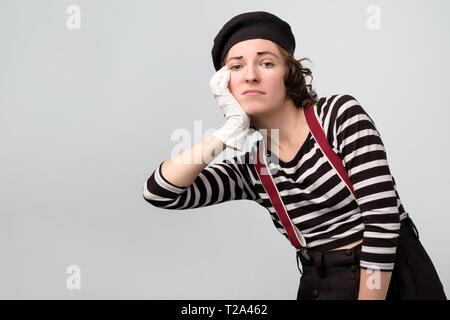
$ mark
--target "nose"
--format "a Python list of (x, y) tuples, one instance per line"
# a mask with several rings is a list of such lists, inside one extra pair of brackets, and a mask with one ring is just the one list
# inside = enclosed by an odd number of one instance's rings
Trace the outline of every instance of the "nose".
[(246, 82), (255, 82), (259, 81), (259, 75), (256, 67), (252, 65), (248, 65), (247, 69), (246, 67), (246, 72), (245, 76)]

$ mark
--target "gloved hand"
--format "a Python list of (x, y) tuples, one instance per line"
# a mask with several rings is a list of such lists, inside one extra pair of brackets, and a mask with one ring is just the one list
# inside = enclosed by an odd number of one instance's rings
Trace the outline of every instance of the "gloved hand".
[(229, 90), (228, 85), (230, 77), (230, 72), (227, 66), (224, 66), (213, 75), (210, 82), (210, 86), (213, 94), (217, 102), (218, 107), (223, 111), (225, 118), (225, 124), (212, 135), (216, 137), (229, 147), (242, 151), (247, 137), (248, 136), (251, 119), (245, 112), (242, 107), (234, 97)]

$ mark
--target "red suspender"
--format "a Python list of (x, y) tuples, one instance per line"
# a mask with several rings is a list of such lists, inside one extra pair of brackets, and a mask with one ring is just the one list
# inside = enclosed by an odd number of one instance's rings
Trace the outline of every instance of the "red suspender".
[[(260, 148), (260, 143), (257, 144), (257, 160), (255, 165), (256, 171), (265, 190), (269, 197), (278, 217), (287, 233), (289, 239), (292, 245), (304, 253), (306, 252), (306, 243), (305, 239), (299, 230), (292, 222), (288, 215), (284, 205), (266, 163), (263, 151), (264, 148)], [(337, 172), (353, 194), (354, 194), (353, 187), (341, 159), (339, 157), (332, 149), (329, 144), (322, 127), (319, 122), (315, 109), (315, 106), (311, 106), (304, 109), (306, 120), (312, 134), (332, 166)], [(264, 143), (264, 138), (261, 142)]]
[[(303, 236), (298, 229), (292, 222), (289, 217), (285, 209), (285, 208), (269, 170), (266, 164), (265, 158), (259, 143), (258, 142), (257, 155), (257, 162), (255, 166), (257, 173), (267, 194), (269, 195), (271, 203), (275, 210), (279, 219), (287, 233), (290, 241), (293, 246), (299, 249), (306, 248), (306, 242)], [(264, 139), (262, 142), (264, 143)]]
[(306, 120), (311, 132), (318, 143), (322, 151), (328, 159), (333, 168), (335, 169), (341, 178), (346, 184), (349, 189), (353, 194), (356, 198), (352, 184), (348, 176), (347, 170), (346, 170), (340, 157), (332, 150), (326, 137), (323, 129), (320, 123), (319, 123), (315, 108), (316, 107), (312, 106), (304, 109)]

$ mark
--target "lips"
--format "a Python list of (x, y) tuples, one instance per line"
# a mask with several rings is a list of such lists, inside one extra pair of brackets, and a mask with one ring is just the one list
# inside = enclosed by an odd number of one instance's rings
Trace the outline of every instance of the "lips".
[(243, 95), (256, 95), (263, 94), (265, 93), (259, 90), (247, 90), (243, 92)]

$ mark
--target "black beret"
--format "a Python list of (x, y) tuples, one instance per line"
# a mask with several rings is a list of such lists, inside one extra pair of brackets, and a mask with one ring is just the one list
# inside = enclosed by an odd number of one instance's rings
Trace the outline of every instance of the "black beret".
[(273, 14), (262, 11), (254, 11), (240, 14), (234, 17), (225, 24), (214, 39), (214, 44), (211, 53), (216, 72), (221, 68), (221, 64), (229, 49), (235, 44), (241, 41), (258, 38), (270, 40), (278, 44), (293, 55), (295, 50), (295, 39), (289, 24)]

